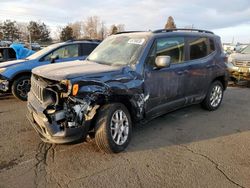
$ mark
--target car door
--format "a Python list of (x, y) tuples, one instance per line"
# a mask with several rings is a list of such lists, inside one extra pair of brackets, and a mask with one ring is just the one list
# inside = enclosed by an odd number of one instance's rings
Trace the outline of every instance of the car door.
[(215, 47), (213, 41), (208, 39), (207, 37), (189, 37), (187, 43), (188, 43), (188, 47), (189, 57), (188, 56), (189, 61), (187, 62), (189, 66), (188, 78), (189, 82), (187, 84), (186, 92), (185, 94), (187, 97), (191, 102), (196, 100), (200, 101), (198, 100), (203, 97), (211, 80), (209, 79), (213, 73), (214, 68), (215, 64), (214, 58), (215, 54)]
[(51, 63), (51, 57), (56, 56), (58, 56), (58, 59), (55, 60), (55, 63), (57, 63), (71, 61), (78, 60), (80, 58), (79, 55), (79, 51), (80, 45), (78, 44), (68, 44), (70, 45), (65, 45), (56, 49), (43, 57), (40, 61), (43, 63), (41, 64), (47, 64)]
[[(185, 90), (187, 66), (185, 62), (185, 52), (186, 50), (184, 37), (168, 37), (156, 39), (152, 48), (146, 61), (145, 67), (144, 84), (144, 92), (148, 99), (146, 102), (145, 107), (146, 116), (156, 116), (165, 112), (181, 107), (185, 102), (185, 98), (184, 94)], [(171, 56), (171, 62), (170, 66), (165, 68), (157, 69), (155, 65), (155, 58), (158, 56)]]

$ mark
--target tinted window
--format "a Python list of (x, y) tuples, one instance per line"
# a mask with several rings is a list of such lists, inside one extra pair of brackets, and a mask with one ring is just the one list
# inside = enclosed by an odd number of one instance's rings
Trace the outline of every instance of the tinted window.
[(15, 49), (10, 48), (8, 52), (9, 56), (9, 58), (14, 59), (12, 58), (16, 58), (16, 54), (14, 50)]
[(182, 37), (176, 37), (172, 38), (167, 38), (157, 39), (156, 44), (156, 56), (170, 56), (171, 58), (171, 63), (180, 63), (184, 61), (184, 38)]
[(97, 46), (97, 44), (82, 44), (82, 55), (84, 55), (85, 56), (90, 54)]
[(4, 59), (3, 49), (0, 49), (0, 61), (3, 61)]
[(207, 39), (205, 38), (194, 38), (189, 40), (190, 52), (190, 60), (193, 60), (205, 57), (206, 55), (207, 57), (207, 41), (206, 43)]
[(76, 57), (80, 56), (78, 54), (78, 44), (74, 44), (72, 45), (64, 46), (54, 51), (43, 58), (43, 61), (49, 61), (51, 58), (51, 56), (55, 56), (58, 55), (59, 57), (59, 59), (63, 59), (68, 58)]
[(210, 48), (210, 52), (208, 53), (213, 53), (211, 52), (215, 51), (215, 47), (214, 40), (210, 39), (209, 38)]

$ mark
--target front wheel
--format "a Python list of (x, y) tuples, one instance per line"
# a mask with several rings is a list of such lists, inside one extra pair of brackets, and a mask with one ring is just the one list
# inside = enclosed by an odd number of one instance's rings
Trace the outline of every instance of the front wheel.
[(112, 152), (117, 153), (123, 151), (128, 145), (131, 139), (132, 129), (132, 124), (130, 115), (127, 109), (123, 104), (119, 103), (115, 103), (111, 104), (108, 104), (101, 107), (97, 115), (97, 117), (95, 129), (95, 140), (98, 147), (103, 151), (107, 153), (111, 153)]
[(22, 76), (18, 78), (13, 82), (12, 87), (12, 94), (17, 98), (23, 101), (26, 101), (27, 99), (28, 92), (30, 91), (31, 84), (30, 80), (30, 76)]
[(223, 97), (223, 95), (224, 91), (222, 83), (220, 81), (216, 81), (212, 83), (209, 89), (206, 97), (202, 103), (201, 104), (204, 109), (211, 111), (218, 109), (222, 101)]

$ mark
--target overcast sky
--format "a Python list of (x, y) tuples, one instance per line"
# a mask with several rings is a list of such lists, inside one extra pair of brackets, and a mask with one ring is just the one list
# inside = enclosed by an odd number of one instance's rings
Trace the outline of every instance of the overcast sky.
[(223, 42), (232, 42), (233, 38), (235, 42), (250, 42), (250, 0), (190, 0), (186, 1), (182, 0), (121, 0), (93, 0), (89, 1), (85, 0), (32, 0), (0, 0), (0, 20), (10, 19), (27, 22), (31, 20), (40, 20), (49, 25), (53, 33), (57, 25), (65, 26), (68, 23), (85, 19), (89, 16), (99, 16), (105, 23), (108, 26), (112, 24), (125, 24), (125, 30), (152, 30), (162, 28), (165, 24), (168, 16), (172, 15), (178, 28), (192, 25), (196, 28), (213, 30), (214, 32), (222, 37)]

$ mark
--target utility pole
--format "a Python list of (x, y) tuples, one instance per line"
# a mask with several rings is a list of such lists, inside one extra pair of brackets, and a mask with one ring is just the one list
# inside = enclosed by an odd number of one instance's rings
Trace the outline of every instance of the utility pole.
[(31, 46), (32, 41), (31, 40), (31, 32), (29, 30), (29, 48), (32, 49), (32, 44)]

